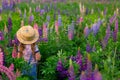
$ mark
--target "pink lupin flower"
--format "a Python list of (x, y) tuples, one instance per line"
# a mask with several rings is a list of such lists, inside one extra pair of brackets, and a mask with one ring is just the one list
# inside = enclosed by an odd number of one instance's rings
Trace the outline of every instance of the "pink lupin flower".
[(101, 74), (98, 70), (98, 66), (96, 65), (95, 64), (95, 69), (93, 73), (93, 76), (94, 80), (102, 80), (102, 75)]
[(68, 39), (71, 40), (73, 39), (74, 35), (74, 22), (72, 22), (72, 24), (68, 26)]
[(34, 29), (38, 30), (38, 24), (36, 22), (33, 27)]
[(80, 76), (80, 80), (87, 80), (87, 77), (84, 71), (83, 70)]
[(80, 17), (77, 22), (79, 23), (83, 22), (83, 17)]
[(0, 52), (0, 65), (3, 65), (4, 61), (3, 62), (4, 58), (3, 52)]
[(9, 79), (10, 80), (16, 80), (16, 76), (14, 74), (11, 70), (8, 70), (10, 69), (2, 65), (0, 65), (0, 72), (5, 73)]
[(69, 40), (72, 40), (73, 36), (73, 34), (71, 30), (70, 32), (69, 30), (68, 35)]
[(9, 70), (14, 71), (14, 64), (12, 63), (9, 68)]
[(47, 38), (48, 34), (47, 24), (46, 26), (46, 24), (43, 24), (43, 38)]
[(17, 56), (17, 50), (15, 46), (16, 45), (14, 45), (12, 53), (12, 58), (16, 58)]
[(58, 21), (56, 21), (55, 24), (55, 30), (58, 35), (59, 33), (59, 28)]

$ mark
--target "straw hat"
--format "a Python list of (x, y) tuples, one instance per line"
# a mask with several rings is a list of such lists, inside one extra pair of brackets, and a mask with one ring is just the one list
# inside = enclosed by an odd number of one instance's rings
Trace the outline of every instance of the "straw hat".
[(28, 25), (29, 26), (24, 26), (20, 28), (17, 32), (17, 38), (21, 43), (26, 44), (30, 44), (34, 43), (39, 39), (39, 35), (38, 30), (34, 29), (32, 28), (34, 27), (32, 27)]

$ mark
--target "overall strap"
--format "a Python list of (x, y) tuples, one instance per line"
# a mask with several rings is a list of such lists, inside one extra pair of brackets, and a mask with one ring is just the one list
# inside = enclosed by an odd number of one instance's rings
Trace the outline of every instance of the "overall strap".
[(32, 53), (31, 53), (28, 63), (29, 65), (32, 59)]

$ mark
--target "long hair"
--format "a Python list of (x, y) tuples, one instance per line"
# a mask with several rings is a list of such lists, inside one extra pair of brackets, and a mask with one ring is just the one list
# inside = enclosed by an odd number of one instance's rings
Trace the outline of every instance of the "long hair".
[[(18, 47), (19, 52), (21, 57), (23, 56), (23, 52), (25, 48), (25, 44), (20, 43)], [(35, 59), (35, 47), (36, 43), (32, 43), (34, 44), (31, 44), (31, 47), (32, 53)]]

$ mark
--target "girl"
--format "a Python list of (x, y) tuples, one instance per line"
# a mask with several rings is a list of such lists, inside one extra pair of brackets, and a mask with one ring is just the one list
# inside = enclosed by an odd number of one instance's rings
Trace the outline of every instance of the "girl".
[(25, 61), (27, 61), (29, 65), (31, 65), (30, 71), (29, 72), (25, 70), (23, 71), (22, 72), (23, 75), (27, 75), (32, 76), (34, 80), (38, 80), (37, 79), (36, 64), (41, 58), (40, 52), (37, 45), (36, 46), (36, 42), (39, 38), (39, 35), (38, 30), (34, 29), (32, 28), (34, 27), (28, 26), (24, 26), (20, 28), (17, 32), (17, 38), (19, 41), (20, 42), (18, 48), (18, 56), (16, 57), (20, 58), (23, 57)]

